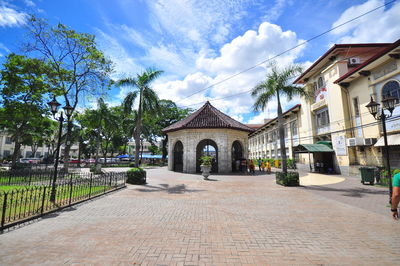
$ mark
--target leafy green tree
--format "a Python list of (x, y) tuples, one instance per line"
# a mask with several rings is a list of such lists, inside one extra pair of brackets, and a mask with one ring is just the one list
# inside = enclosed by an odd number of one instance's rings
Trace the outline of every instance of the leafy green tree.
[(302, 87), (295, 86), (290, 83), (290, 80), (302, 72), (302, 67), (298, 65), (290, 65), (282, 69), (277, 68), (276, 62), (270, 65), (271, 71), (266, 75), (266, 79), (254, 87), (251, 94), (256, 99), (253, 107), (254, 111), (261, 111), (265, 109), (268, 103), (276, 98), (278, 106), (277, 107), (278, 127), (280, 142), (280, 146), (282, 162), (282, 170), (284, 174), (287, 174), (287, 160), (285, 143), (284, 128), (281, 103), (281, 97), (286, 96), (288, 100), (292, 100), (293, 97), (298, 95), (309, 98), (308, 92)]
[(161, 75), (162, 71), (151, 69), (147, 69), (142, 73), (133, 78), (127, 78), (119, 80), (117, 83), (120, 86), (127, 86), (132, 87), (133, 91), (129, 92), (124, 101), (124, 109), (127, 114), (131, 113), (133, 108), (134, 103), (136, 98), (139, 97), (136, 119), (136, 123), (134, 131), (135, 147), (135, 166), (138, 167), (139, 163), (140, 139), (142, 131), (142, 120), (144, 112), (156, 114), (158, 109), (158, 98), (155, 92), (150, 86), (153, 81)]
[(156, 135), (162, 138), (162, 145), (161, 149), (163, 157), (164, 162), (167, 155), (167, 151), (168, 135), (163, 133), (162, 130), (163, 129), (181, 120), (189, 115), (193, 110), (189, 108), (179, 108), (173, 101), (169, 100), (160, 100), (159, 103), (160, 108), (159, 109), (159, 116), (154, 118), (157, 120), (154, 124), (156, 127)]
[[(28, 40), (25, 46), (25, 51), (46, 61), (51, 66), (54, 71), (54, 75), (55, 87), (61, 91), (55, 95), (62, 95), (66, 103), (68, 102), (75, 110), (82, 96), (89, 95), (98, 95), (102, 94), (104, 90), (109, 88), (111, 81), (108, 76), (112, 71), (112, 64), (97, 47), (95, 40), (95, 36), (85, 33), (80, 33), (60, 23), (55, 26), (49, 25), (45, 20), (32, 16), (27, 24), (28, 32)], [(68, 162), (70, 149), (73, 141), (68, 141), (72, 131), (72, 121), (67, 121), (66, 146), (65, 144), (64, 160)], [(63, 165), (68, 171), (68, 163)]]
[(0, 73), (0, 92), (1, 96), (0, 101), (2, 108), (0, 111), (0, 128), (6, 131), (11, 137), (15, 144), (12, 159), (12, 167), (15, 167), (17, 160), (20, 155), (20, 149), (22, 144), (28, 144), (34, 134), (40, 134), (43, 129), (43, 124), (48, 114), (48, 107), (46, 103), (46, 97), (52, 88), (53, 80), (53, 73), (51, 67), (41, 60), (20, 55), (13, 54), (9, 54)]

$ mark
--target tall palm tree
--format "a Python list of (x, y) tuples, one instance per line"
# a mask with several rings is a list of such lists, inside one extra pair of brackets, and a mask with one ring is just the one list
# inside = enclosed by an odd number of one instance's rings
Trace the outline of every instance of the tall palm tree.
[(139, 165), (139, 157), (140, 141), (142, 122), (143, 113), (146, 112), (156, 114), (156, 110), (158, 109), (158, 98), (156, 92), (150, 88), (150, 84), (157, 78), (161, 75), (163, 71), (153, 69), (149, 68), (142, 73), (137, 75), (133, 79), (132, 77), (119, 80), (117, 83), (118, 86), (128, 86), (134, 89), (124, 98), (124, 109), (127, 114), (131, 113), (135, 100), (139, 95), (139, 101), (138, 105), (137, 114), (136, 124), (134, 132), (135, 146), (135, 166), (138, 167)]
[(284, 130), (281, 102), (281, 97), (286, 96), (288, 100), (292, 100), (293, 97), (298, 95), (308, 98), (308, 93), (304, 87), (293, 86), (290, 82), (290, 80), (302, 72), (302, 67), (298, 65), (290, 65), (282, 69), (278, 69), (276, 63), (270, 63), (271, 71), (266, 75), (266, 79), (254, 87), (251, 94), (256, 100), (253, 106), (254, 111), (261, 111), (265, 109), (268, 103), (276, 97), (277, 102), (278, 126), (282, 164), (282, 170), (285, 175), (287, 174), (287, 160), (285, 143)]

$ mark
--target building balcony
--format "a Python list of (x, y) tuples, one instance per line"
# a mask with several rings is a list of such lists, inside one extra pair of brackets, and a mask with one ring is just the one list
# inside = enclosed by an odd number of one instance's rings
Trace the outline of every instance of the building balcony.
[(325, 134), (330, 132), (330, 127), (328, 124), (327, 126), (318, 128), (316, 130), (316, 134), (318, 135)]

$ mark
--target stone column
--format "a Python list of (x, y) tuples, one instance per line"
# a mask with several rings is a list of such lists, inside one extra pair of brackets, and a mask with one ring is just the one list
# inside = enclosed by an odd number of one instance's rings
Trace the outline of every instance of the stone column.
[(173, 169), (173, 159), (174, 161), (173, 155), (173, 151), (174, 147), (173, 146), (174, 142), (173, 144), (174, 139), (170, 137), (169, 136), (168, 143), (168, 170), (172, 171)]
[(223, 133), (219, 133), (217, 139), (214, 140), (216, 143), (218, 147), (218, 172), (223, 173), (227, 173), (232, 171), (231, 162), (231, 153), (229, 148), (228, 147), (228, 135)]

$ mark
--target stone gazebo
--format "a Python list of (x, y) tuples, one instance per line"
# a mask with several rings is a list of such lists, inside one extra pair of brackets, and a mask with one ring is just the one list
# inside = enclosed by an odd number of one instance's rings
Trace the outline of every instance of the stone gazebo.
[(236, 160), (243, 158), (247, 158), (248, 148), (248, 134), (255, 130), (237, 121), (218, 110), (207, 101), (202, 107), (195, 112), (184, 119), (162, 130), (168, 135), (168, 169), (174, 171), (189, 173), (193, 173), (200, 172), (200, 157), (204, 155), (208, 155), (213, 157), (212, 172), (227, 173), (236, 170)]

